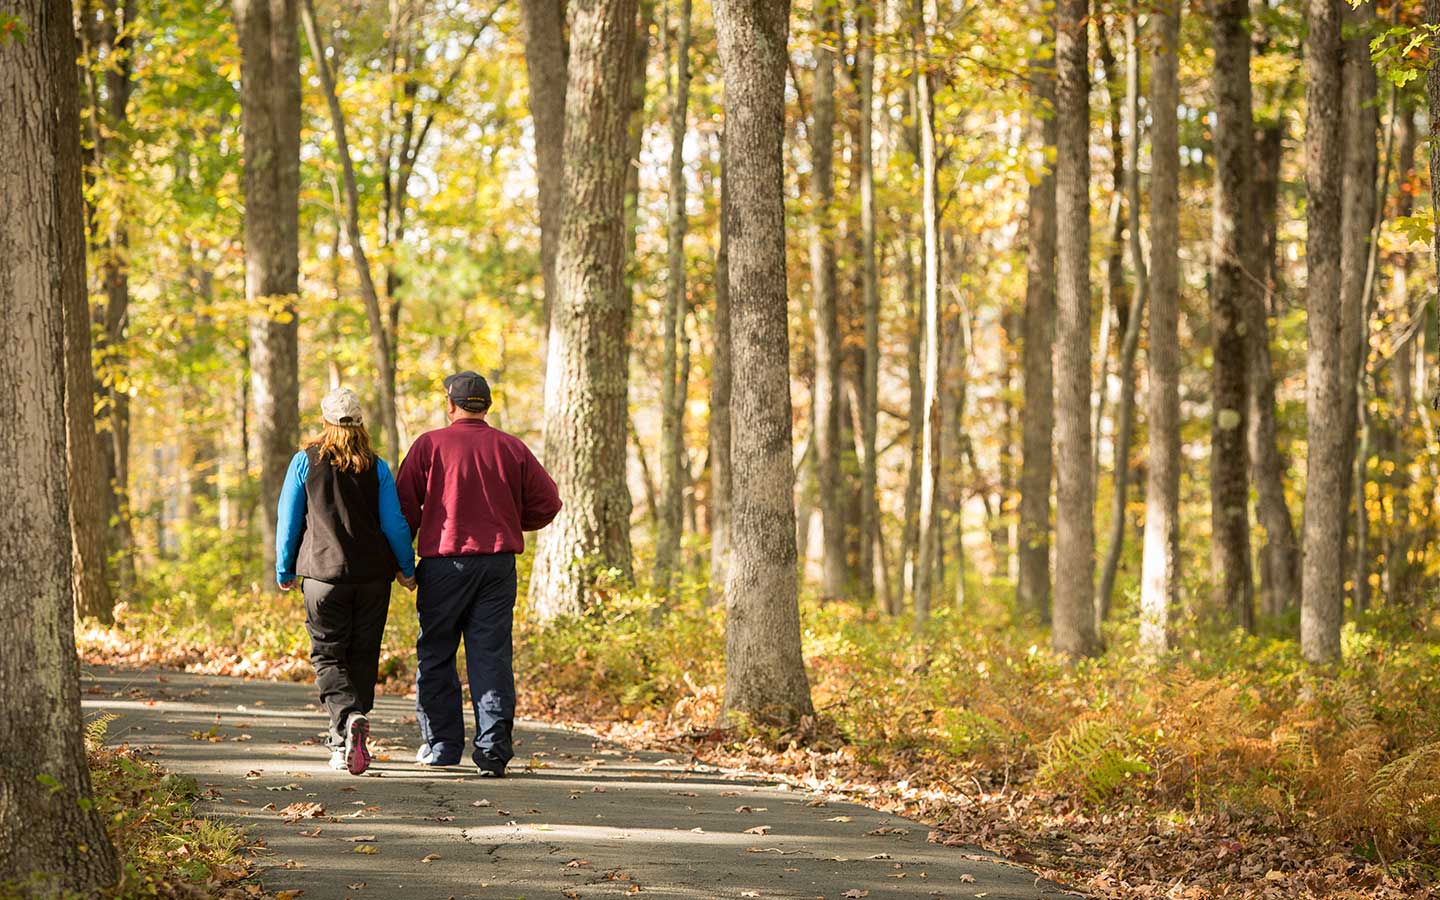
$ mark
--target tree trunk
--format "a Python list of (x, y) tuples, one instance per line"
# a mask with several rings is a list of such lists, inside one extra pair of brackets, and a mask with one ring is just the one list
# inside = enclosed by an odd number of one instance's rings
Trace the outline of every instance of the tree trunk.
[(1135, 275), (1135, 287), (1127, 314), (1118, 373), (1122, 384), (1116, 417), (1114, 475), (1114, 496), (1106, 555), (1104, 560), (1097, 599), (1097, 633), (1110, 612), (1120, 556), (1124, 543), (1130, 475), (1130, 448), (1133, 435), (1136, 383), (1135, 364), (1148, 288), (1147, 270), (1140, 239), (1139, 145), (1140, 141), (1140, 74), (1138, 26), (1135, 2), (1131, 0), (1126, 26), (1126, 102), (1130, 139), (1127, 151), (1125, 186), (1128, 215), (1129, 250)]
[[(1412, 539), (1409, 527), (1412, 468), (1409, 462), (1410, 441), (1415, 417), (1413, 375), (1416, 341), (1413, 334), (1397, 346), (1393, 357), (1391, 389), (1393, 407), (1398, 411), (1397, 420), (1386, 429), (1386, 450), (1397, 463), (1389, 491), (1392, 498), (1392, 521), (1396, 527), (1389, 529), (1385, 550), (1384, 589), (1389, 602), (1404, 602), (1409, 593), (1411, 566), (1408, 559)], [(1401, 101), (1397, 119), (1396, 218), (1407, 217), (1413, 213), (1416, 181), (1416, 128), (1414, 107)], [(1412, 262), (1409, 250), (1400, 249), (1393, 260), (1388, 293), (1391, 312), (1410, 329), (1414, 326), (1408, 282)]]
[(907, 238), (903, 262), (904, 293), (910, 309), (910, 323), (907, 356), (908, 413), (907, 418), (908, 452), (907, 457), (909, 461), (904, 499), (901, 546), (898, 561), (901, 584), (896, 596), (900, 601), (891, 613), (900, 614), (906, 590), (913, 596), (920, 525), (919, 507), (921, 474), (923, 459), (921, 422), (924, 415), (924, 388), (922, 372), (923, 340), (925, 324), (924, 305), (919, 289), (913, 252)]
[(1032, 25), (1028, 74), (1032, 106), (1027, 112), (1027, 139), (1033, 173), (1028, 196), (1027, 284), (1023, 317), (1023, 402), (1016, 613), (1045, 621), (1050, 619), (1050, 533), (1054, 419), (1053, 368), (1055, 300), (1056, 188), (1053, 168), (1045, 157), (1046, 149), (1056, 143), (1054, 60), (1045, 47), (1053, 41), (1053, 6), (1044, 0), (1031, 0)]
[[(565, 205), (565, 178), (563, 164), (566, 122), (568, 51), (566, 43), (566, 0), (522, 0), (519, 4), (525, 32), (525, 55), (529, 86), (529, 105), (534, 131), (541, 239), (540, 254), (544, 294), (542, 359), (550, 360), (547, 351), (552, 323), (552, 311), (558, 299), (556, 260)], [(547, 403), (551, 381), (547, 378)]]
[(116, 856), (93, 802), (83, 737), (73, 626), (72, 545), (67, 484), (67, 382), (80, 385), (85, 404), (92, 394), (88, 364), (81, 375), (66, 365), (66, 319), (87, 308), (85, 222), (82, 188), (77, 54), (70, 3), (23, 0), (5, 7), (22, 27), (21, 37), (0, 41), (0, 95), (7, 99), (6, 115), (0, 116), (0, 196), (26, 199), (10, 206), (0, 223), (0, 391), (0, 457), (25, 479), (10, 478), (0, 490), (0, 608), (10, 633), (0, 664), (0, 759), (0, 883), (23, 883), (38, 897), (68, 893), (98, 897), (120, 874)]
[(315, 69), (327, 102), (341, 168), (344, 200), (341, 221), (361, 289), (370, 331), (372, 358), (378, 376), (380, 424), (384, 442), (381, 450), (397, 461), (401, 457), (394, 390), (395, 381), (386, 323), (364, 245), (363, 235), (359, 223), (359, 194), (348, 140), (345, 116), (337, 95), (335, 81), (325, 54), (330, 42), (322, 38), (315, 19), (312, 0), (303, 0), (300, 10)]
[[(938, 175), (932, 76), (927, 67), (916, 62), (917, 117), (920, 133), (924, 271), (923, 287), (925, 334), (924, 367), (924, 401), (922, 423), (922, 467), (920, 475), (919, 531), (914, 593), (915, 624), (918, 630), (926, 621), (932, 608), (932, 595), (938, 587), (935, 583), (939, 542), (939, 495), (941, 472), (942, 407), (941, 402), (941, 310), (939, 294), (940, 265)], [(928, 50), (932, 29), (939, 18), (936, 0), (916, 0), (916, 46)]]
[[(1344, 452), (1346, 471), (1342, 484), (1346, 500), (1355, 496), (1355, 468), (1358, 443), (1359, 414), (1357, 386), (1367, 353), (1369, 333), (1365, 294), (1366, 275), (1372, 240), (1372, 225), (1377, 204), (1376, 189), (1379, 119), (1376, 103), (1377, 79), (1369, 48), (1370, 27), (1375, 17), (1374, 5), (1367, 2), (1354, 9), (1348, 3), (1342, 6), (1341, 81), (1341, 245), (1340, 258), (1341, 332), (1341, 362), (1347, 387), (1343, 394), (1340, 424), (1346, 441)], [(1349, 517), (1340, 532), (1345, 543)], [(1347, 561), (1354, 560), (1353, 553), (1347, 553)]]
[(1056, 565), (1053, 641), (1056, 650), (1072, 657), (1092, 655), (1101, 648), (1094, 625), (1094, 492), (1089, 412), (1091, 384), (1091, 342), (1089, 156), (1088, 0), (1061, 0), (1057, 5), (1056, 46), (1057, 99), (1056, 212), (1057, 226), (1056, 407), (1057, 496)]
[(667, 594), (679, 558), (683, 527), (683, 494), (685, 483), (684, 409), (686, 400), (678, 382), (680, 332), (684, 329), (688, 308), (684, 242), (687, 226), (684, 156), (689, 94), (689, 61), (691, 9), (691, 0), (680, 0), (675, 51), (675, 80), (670, 113), (671, 139), (667, 233), (667, 295), (663, 318), (663, 358), (661, 380), (661, 476), (660, 519), (657, 537), (654, 577), (657, 591)]
[(715, 16), (723, 78), (727, 177), (733, 181), (728, 212), (735, 368), (747, 375), (736, 383), (732, 401), (737, 425), (732, 432), (734, 483), (731, 566), (726, 587), (727, 619), (725, 709), (727, 718), (796, 723), (814, 714), (801, 651), (794, 518), (790, 383), (788, 361), (783, 150), (789, 2), (782, 0), (716, 0)]
[(1246, 24), (1249, 8), (1248, 0), (1221, 0), (1215, 5), (1213, 32), (1215, 52), (1213, 75), (1216, 113), (1215, 144), (1216, 169), (1213, 232), (1214, 272), (1211, 293), (1212, 334), (1211, 501), (1211, 566), (1213, 615), (1228, 616), (1232, 625), (1253, 631), (1253, 590), (1250, 564), (1246, 427), (1247, 395), (1244, 311), (1254, 296), (1252, 274), (1246, 271), (1246, 262), (1254, 257), (1250, 249), (1253, 203), (1251, 180), (1253, 124), (1249, 66), (1250, 40)]
[(1304, 658), (1315, 663), (1330, 663), (1340, 657), (1340, 628), (1343, 616), (1343, 567), (1348, 498), (1345, 489), (1349, 440), (1345, 430), (1344, 397), (1351, 385), (1345, 369), (1340, 277), (1342, 157), (1340, 0), (1306, 0), (1308, 33), (1305, 57), (1307, 121), (1306, 142), (1307, 235), (1306, 239), (1307, 291), (1307, 468), (1303, 538), (1301, 641)]
[(719, 239), (715, 263), (715, 308), (713, 324), (714, 353), (712, 362), (709, 419), (711, 511), (711, 566), (709, 599), (712, 604), (722, 601), (731, 556), (732, 504), (731, 399), (732, 393), (732, 371), (731, 304), (729, 280), (729, 230), (728, 226), (729, 184), (723, 133), (721, 137)]
[(814, 87), (810, 136), (812, 169), (810, 179), (813, 218), (810, 243), (810, 256), (815, 370), (814, 374), (813, 407), (816, 493), (821, 520), (821, 596), (827, 600), (843, 597), (847, 578), (842, 504), (840, 493), (840, 349), (836, 278), (836, 251), (832, 217), (834, 204), (835, 54), (832, 48), (839, 25), (834, 3), (817, 4)]
[(1279, 446), (1274, 374), (1270, 346), (1269, 314), (1274, 305), (1272, 297), (1277, 288), (1277, 211), (1284, 128), (1283, 118), (1257, 128), (1254, 146), (1254, 205), (1258, 212), (1251, 225), (1259, 229), (1246, 241), (1251, 253), (1246, 264), (1252, 288), (1247, 292), (1243, 318), (1247, 361), (1247, 440), (1250, 469), (1257, 493), (1256, 514), (1266, 536), (1259, 555), (1261, 571), (1261, 610), (1267, 616), (1278, 616), (1295, 607), (1299, 596), (1300, 561), (1299, 544), (1285, 494), (1285, 478), (1288, 466)]
[[(1111, 330), (1117, 326), (1122, 339), (1127, 330), (1124, 265), (1126, 216), (1125, 209), (1126, 162), (1122, 107), (1124, 100), (1124, 88), (1120, 81), (1120, 66), (1110, 45), (1106, 16), (1098, 11), (1094, 18), (1097, 42), (1097, 54), (1104, 72), (1105, 91), (1108, 102), (1112, 197), (1109, 216), (1109, 233), (1106, 239), (1105, 278), (1102, 288), (1101, 318), (1098, 345), (1098, 378), (1094, 384), (1092, 400), (1092, 442), (1093, 478), (1098, 490), (1101, 467), (1100, 455), (1105, 409), (1108, 400)], [(1097, 610), (1107, 602), (1097, 593)]]
[(868, 0), (862, 0), (857, 7), (857, 45), (859, 141), (859, 174), (863, 315), (863, 357), (860, 394), (861, 492), (860, 546), (858, 580), (862, 602), (874, 597), (877, 577), (876, 552), (881, 541), (878, 480), (879, 275), (876, 252), (876, 207), (874, 183), (873, 136), (875, 54), (875, 9)]
[(299, 441), (297, 300), (299, 257), (298, 229), (300, 102), (296, 8), (293, 0), (232, 0), (241, 56), (241, 93), (243, 148), (244, 237), (252, 387), (261, 470), (259, 500), (264, 528), (262, 542), (267, 570), (273, 569), (276, 510), (284, 475)]
[(556, 262), (558, 295), (553, 309), (547, 382), (553, 379), (554, 389), (546, 392), (544, 453), (566, 504), (555, 521), (540, 534), (530, 587), (531, 606), (541, 621), (584, 611), (596, 572), (613, 567), (626, 581), (632, 576), (629, 519), (632, 504), (625, 479), (630, 301), (623, 273), (626, 241), (624, 196), (630, 163), (628, 148), (629, 105), (627, 101), (637, 9), (636, 0), (591, 0), (577, 7), (571, 29), (564, 158), (566, 204)]

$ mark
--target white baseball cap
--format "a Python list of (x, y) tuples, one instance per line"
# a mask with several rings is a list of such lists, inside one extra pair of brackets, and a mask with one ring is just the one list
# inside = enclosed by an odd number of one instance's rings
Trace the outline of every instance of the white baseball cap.
[(358, 396), (348, 388), (341, 387), (331, 391), (321, 400), (321, 413), (326, 422), (337, 425), (363, 425), (363, 413)]

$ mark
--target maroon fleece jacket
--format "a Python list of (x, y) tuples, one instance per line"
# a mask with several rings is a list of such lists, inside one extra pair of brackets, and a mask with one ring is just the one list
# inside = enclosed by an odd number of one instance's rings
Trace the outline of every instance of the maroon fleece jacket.
[(521, 440), (494, 428), (480, 419), (459, 419), (447, 427), (422, 434), (408, 450), (396, 479), (401, 509), (417, 541), (417, 552), (421, 558), (523, 552), (523, 532), (537, 530), (552, 522), (562, 505), (553, 480)]

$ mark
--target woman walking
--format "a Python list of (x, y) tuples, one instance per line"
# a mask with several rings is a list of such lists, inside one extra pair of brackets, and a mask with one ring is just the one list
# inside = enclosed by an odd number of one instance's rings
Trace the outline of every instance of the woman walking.
[(300, 577), (317, 686), (330, 720), (328, 742), (331, 767), (359, 775), (370, 766), (368, 713), (372, 710), (382, 637), (388, 613), (392, 579), (413, 591), (415, 583), (411, 533), (401, 512), (391, 469), (372, 449), (357, 396), (345, 387), (328, 393), (321, 402), (322, 430), (291, 459), (277, 508), (276, 575), (280, 588), (291, 591)]

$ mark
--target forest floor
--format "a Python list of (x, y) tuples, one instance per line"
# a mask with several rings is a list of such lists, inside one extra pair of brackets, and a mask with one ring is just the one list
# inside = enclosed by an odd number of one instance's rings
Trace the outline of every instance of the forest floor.
[(170, 771), (197, 779), (201, 792), (200, 812), (247, 828), (262, 886), (287, 900), (570, 897), (645, 895), (660, 897), (855, 898), (921, 897), (1002, 900), (1063, 896), (1063, 888), (978, 847), (946, 846), (924, 825), (757, 774), (702, 764), (693, 755), (637, 751), (543, 722), (522, 721), (509, 779), (482, 779), (465, 767), (426, 771), (410, 762), (417, 739), (412, 703), (394, 694), (380, 698), (373, 718), (378, 762), (364, 778), (332, 771), (321, 741), (326, 722), (308, 685), (143, 669), (88, 667), (81, 683), (87, 718), (109, 713), (108, 742), (132, 746)]

